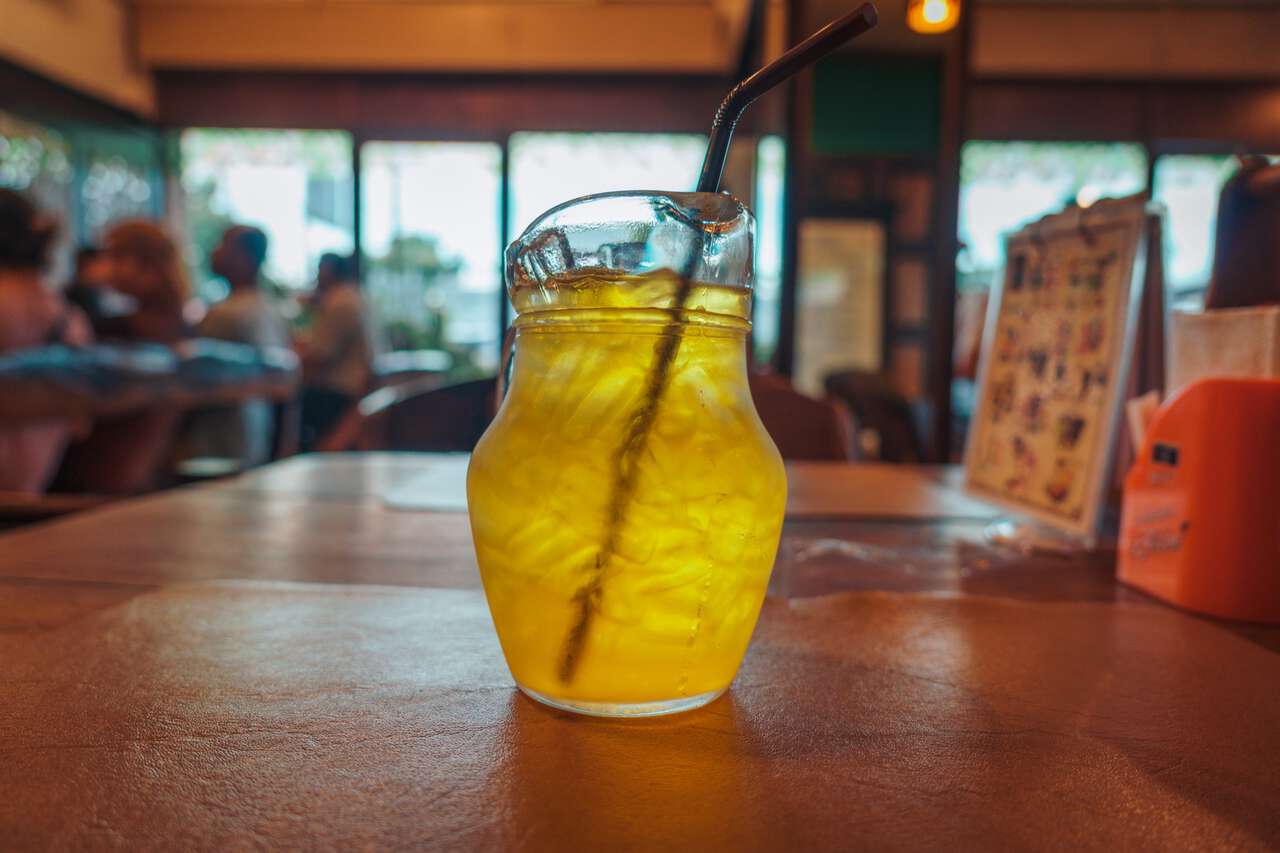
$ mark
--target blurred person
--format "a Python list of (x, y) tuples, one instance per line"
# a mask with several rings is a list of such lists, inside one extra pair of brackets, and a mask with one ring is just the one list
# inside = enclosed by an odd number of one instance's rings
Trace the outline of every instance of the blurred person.
[(150, 342), (174, 345), (187, 336), (189, 331), (184, 314), (191, 290), (181, 255), (175, 243), (159, 225), (145, 220), (128, 220), (112, 226), (105, 235), (103, 247), (109, 262), (109, 280), (114, 289), (134, 300), (133, 311), (113, 323), (110, 337), (132, 342)]
[[(63, 299), (45, 288), (42, 277), (57, 228), (52, 220), (42, 217), (26, 197), (12, 191), (0, 188), (0, 354), (57, 344), (78, 346), (90, 343), (92, 335), (86, 318)], [(15, 423), (0, 423), (0, 490), (39, 494), (47, 487), (75, 425), (72, 418), (43, 418)]]
[(116, 326), (137, 308), (137, 301), (120, 293), (113, 288), (111, 280), (112, 268), (111, 259), (100, 247), (85, 244), (76, 252), (73, 278), (63, 290), (63, 296), (68, 302), (81, 310), (88, 319), (96, 335), (111, 335), (118, 330)]
[[(210, 257), (211, 271), (226, 281), (230, 289), (228, 297), (211, 306), (196, 330), (199, 336), (246, 344), (261, 349), (289, 347), (289, 338), (286, 326), (276, 309), (262, 292), (261, 271), (267, 255), (268, 239), (262, 230), (250, 226), (236, 225), (227, 229)], [(232, 406), (211, 408), (193, 414), (185, 431), (180, 455), (186, 458), (211, 457), (237, 460), (242, 468), (269, 462), (273, 451), (274, 415), (270, 401), (258, 399)]]
[(67, 290), (78, 286), (91, 289), (100, 289), (110, 286), (111, 265), (110, 260), (100, 247), (87, 243), (76, 252), (73, 279)]
[(297, 345), (303, 368), (303, 382), (300, 445), (304, 451), (312, 449), (358, 401), (370, 388), (373, 370), (374, 344), (368, 315), (352, 258), (328, 252), (319, 261), (312, 305), (312, 324), (308, 334), (299, 338)]
[[(107, 257), (106, 278), (114, 289), (132, 300), (132, 310), (103, 324), (101, 338), (117, 342), (176, 346), (190, 334), (184, 314), (191, 291), (179, 248), (160, 225), (144, 220), (127, 220), (112, 225), (103, 237), (103, 254)], [(89, 437), (69, 447), (53, 488), (62, 491), (107, 494), (133, 494), (155, 488), (168, 461), (182, 412), (173, 405), (157, 405), (134, 413), (96, 421)]]

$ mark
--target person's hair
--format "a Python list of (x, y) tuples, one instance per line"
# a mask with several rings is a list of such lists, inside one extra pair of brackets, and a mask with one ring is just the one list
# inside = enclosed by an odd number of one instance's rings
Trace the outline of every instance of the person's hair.
[(57, 233), (57, 223), (50, 218), (42, 216), (34, 205), (26, 196), (8, 189), (0, 189), (0, 269), (42, 270), (47, 263), (49, 250)]
[(147, 220), (125, 220), (110, 227), (103, 240), (112, 252), (129, 256), (139, 263), (159, 273), (170, 297), (179, 304), (185, 303), (190, 295), (190, 287), (185, 266), (174, 242), (160, 226)]
[(323, 253), (318, 262), (318, 266), (328, 265), (332, 267), (336, 278), (341, 281), (352, 277), (353, 269), (353, 257), (333, 252)]
[(268, 245), (268, 239), (266, 235), (261, 229), (251, 226), (235, 226), (235, 239), (240, 247), (249, 257), (253, 262), (256, 269), (260, 269), (266, 260)]

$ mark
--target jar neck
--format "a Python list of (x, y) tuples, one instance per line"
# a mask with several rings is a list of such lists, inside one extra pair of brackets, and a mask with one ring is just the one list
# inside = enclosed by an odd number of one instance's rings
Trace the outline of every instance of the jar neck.
[[(562, 308), (521, 313), (512, 323), (516, 331), (552, 330), (568, 333), (664, 334), (676, 329), (682, 335), (718, 336), (745, 339), (752, 323), (742, 317), (709, 312), (695, 308), (677, 311), (671, 309), (647, 307), (605, 308), (586, 308)], [(673, 320), (679, 321), (673, 328)]]
[(601, 321), (608, 318), (626, 321), (647, 322), (656, 312), (669, 323), (678, 307), (681, 322), (737, 326), (746, 323), (751, 315), (751, 291), (747, 285), (715, 284), (697, 281), (685, 282), (675, 270), (661, 269), (641, 274), (624, 273), (613, 270), (587, 269), (562, 274), (537, 282), (524, 281), (511, 289), (511, 299), (518, 316), (517, 324), (526, 325), (554, 321), (559, 314), (569, 312), (574, 320)]
[(517, 399), (551, 393), (562, 399), (589, 395), (600, 383), (621, 381), (643, 385), (654, 364), (662, 338), (676, 333), (681, 338), (671, 373), (678, 383), (683, 375), (712, 377), (715, 382), (741, 388), (745, 394), (747, 386), (747, 322), (728, 318), (733, 324), (714, 321), (671, 323), (670, 311), (646, 312), (645, 317), (572, 317), (573, 311), (554, 311), (555, 319), (540, 318), (536, 323), (528, 314), (516, 322), (513, 344), (513, 368), (508, 396)]

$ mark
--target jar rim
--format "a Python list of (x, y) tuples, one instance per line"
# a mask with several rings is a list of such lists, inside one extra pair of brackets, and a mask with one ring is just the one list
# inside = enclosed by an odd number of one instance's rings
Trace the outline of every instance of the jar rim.
[(507, 251), (508, 259), (512, 259), (518, 247), (522, 247), (530, 235), (546, 226), (547, 222), (567, 210), (577, 207), (585, 207), (592, 203), (614, 199), (668, 199), (676, 204), (672, 206), (689, 213), (707, 213), (712, 207), (693, 204), (691, 200), (698, 199), (718, 202), (715, 206), (732, 214), (727, 216), (688, 216), (689, 221), (697, 221), (706, 225), (715, 223), (726, 224), (737, 221), (744, 216), (751, 217), (749, 209), (736, 197), (726, 192), (669, 191), (652, 189), (633, 190), (627, 189), (588, 194), (564, 201), (548, 209), (535, 218), (510, 245)]
[[(676, 293), (692, 285), (695, 297), (688, 307), (749, 318), (754, 248), (754, 217), (741, 201), (726, 193), (672, 192), (653, 190), (620, 190), (579, 197), (553, 207), (539, 217), (507, 248), (505, 277), (511, 302), (517, 313), (563, 307), (646, 307), (670, 309), (689, 297), (676, 298)], [(633, 291), (615, 290), (611, 299), (585, 293), (585, 288), (593, 284), (634, 285)], [(688, 276), (689, 285), (674, 285)]]

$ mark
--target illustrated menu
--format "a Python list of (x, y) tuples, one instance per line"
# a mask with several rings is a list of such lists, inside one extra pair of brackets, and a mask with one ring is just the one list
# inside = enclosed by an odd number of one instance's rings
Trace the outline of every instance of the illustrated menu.
[(1124, 344), (1131, 325), (1134, 266), (1140, 247), (1144, 212), (1141, 202), (1116, 202), (1108, 215), (1086, 228), (1078, 210), (1044, 220), (1009, 239), (1003, 284), (989, 328), (979, 386), (979, 399), (969, 437), (965, 481), (972, 492), (1071, 530), (1084, 533), (1093, 524), (1113, 434), (1114, 419), (1128, 379)]

